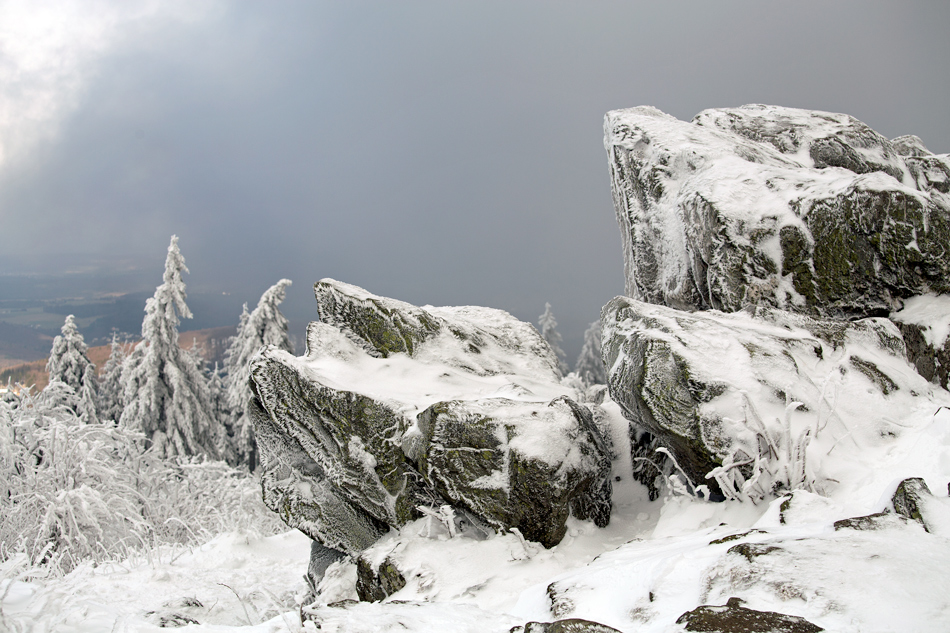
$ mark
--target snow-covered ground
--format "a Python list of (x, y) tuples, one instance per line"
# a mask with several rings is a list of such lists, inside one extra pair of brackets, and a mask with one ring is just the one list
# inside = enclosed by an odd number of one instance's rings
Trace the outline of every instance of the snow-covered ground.
[[(513, 534), (496, 534), (484, 540), (449, 536), (436, 519), (421, 519), (387, 535), (366, 556), (397, 559), (408, 584), (383, 603), (354, 603), (356, 572), (353, 562), (337, 563), (329, 569), (316, 604), (304, 607), (309, 540), (297, 531), (261, 538), (246, 534), (221, 534), (200, 548), (154, 551), (149, 556), (101, 566), (83, 565), (61, 579), (24, 578), (0, 584), (3, 611), (0, 626), (13, 631), (149, 631), (179, 623), (184, 631), (414, 631), (503, 632), (527, 622), (576, 617), (597, 621), (624, 631), (682, 631), (675, 621), (681, 614), (702, 604), (720, 605), (735, 595), (749, 608), (798, 615), (830, 631), (870, 633), (892, 631), (945, 632), (950, 624), (950, 505), (946, 494), (950, 471), (950, 409), (936, 406), (908, 413), (903, 434), (870, 456), (864, 466), (852, 464), (848, 486), (826, 497), (804, 492), (754, 505), (740, 502), (712, 503), (686, 496), (666, 496), (650, 503), (643, 487), (628, 478), (629, 458), (617, 460), (613, 517), (605, 529), (571, 519), (567, 537), (548, 551)], [(834, 529), (834, 520), (883, 511), (901, 478), (923, 476), (936, 497), (928, 507), (931, 534), (916, 523), (891, 518), (877, 530)]]

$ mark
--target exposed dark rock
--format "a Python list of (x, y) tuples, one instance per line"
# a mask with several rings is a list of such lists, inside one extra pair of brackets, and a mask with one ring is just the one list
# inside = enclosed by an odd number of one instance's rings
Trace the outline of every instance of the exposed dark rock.
[(930, 531), (922, 511), (923, 507), (927, 500), (933, 496), (923, 478), (909, 478), (902, 481), (898, 486), (892, 498), (892, 503), (895, 510), (899, 515), (918, 522), (928, 531)]
[(758, 533), (765, 533), (761, 530), (755, 529), (741, 533), (730, 535), (717, 539), (710, 541), (709, 545), (722, 544), (738, 540), (747, 536), (751, 534)]
[(330, 603), (326, 605), (329, 608), (341, 609), (345, 609), (353, 605), (359, 604), (359, 601), (350, 599), (345, 599)]
[(357, 579), (356, 590), (360, 600), (366, 602), (376, 602), (384, 599), (405, 587), (406, 581), (402, 574), (396, 567), (392, 560), (388, 557), (376, 568), (367, 560), (360, 556), (357, 560)]
[(892, 315), (892, 319), (898, 325), (905, 341), (908, 361), (912, 364), (920, 375), (930, 381), (941, 386), (945, 389), (950, 389), (950, 337), (941, 345), (935, 345), (929, 341), (926, 335), (926, 326), (915, 323), (901, 321), (899, 315)]
[(144, 614), (146, 620), (154, 624), (159, 628), (177, 628), (186, 626), (192, 624), (200, 624), (200, 622), (192, 617), (178, 612), (167, 610), (161, 611), (149, 611)]
[(765, 543), (742, 543), (731, 547), (728, 551), (729, 554), (734, 554), (742, 556), (747, 559), (750, 563), (759, 557), (767, 555), (773, 552), (779, 551), (783, 548)]
[(677, 624), (684, 624), (686, 631), (710, 633), (815, 633), (825, 630), (800, 617), (774, 612), (753, 610), (741, 606), (741, 600), (732, 597), (725, 606), (701, 606), (680, 616), (677, 620)]
[(615, 207), (623, 238), (628, 297), (681, 309), (717, 309), (732, 312), (749, 305), (766, 305), (818, 316), (855, 318), (887, 315), (904, 298), (928, 292), (950, 293), (950, 205), (941, 192), (950, 190), (950, 158), (929, 154), (919, 141), (906, 137), (891, 142), (848, 115), (757, 105), (703, 111), (687, 124), (648, 106), (614, 111), (605, 116), (605, 135)]
[(646, 487), (651, 501), (656, 500), (659, 496), (662, 482), (670, 473), (672, 465), (665, 454), (657, 451), (661, 446), (654, 436), (638, 425), (632, 423), (629, 427), (630, 446), (631, 450), (632, 474), (634, 479)]
[(878, 530), (901, 525), (906, 524), (907, 520), (904, 516), (884, 511), (869, 515), (858, 517), (853, 517), (836, 521), (834, 523), (834, 530), (850, 529), (865, 531), (874, 530)]
[(523, 626), (513, 627), (509, 633), (621, 633), (620, 631), (611, 627), (595, 622), (583, 619), (572, 618), (568, 619), (558, 620), (550, 623), (530, 622)]

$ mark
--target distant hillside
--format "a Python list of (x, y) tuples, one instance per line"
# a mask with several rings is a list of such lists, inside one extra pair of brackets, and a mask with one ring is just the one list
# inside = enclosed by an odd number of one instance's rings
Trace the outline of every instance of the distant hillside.
[[(201, 357), (212, 366), (216, 363), (222, 364), (228, 344), (228, 339), (236, 333), (236, 327), (226, 326), (221, 327), (183, 332), (179, 334), (179, 345), (183, 348), (190, 348), (195, 344)], [(34, 391), (42, 390), (48, 383), (48, 375), (46, 369), (49, 351), (52, 345), (51, 337), (45, 347), (45, 356), (38, 360), (9, 366), (0, 371), (0, 384), (5, 385), (8, 381), (34, 387)], [(88, 348), (88, 356), (100, 372), (104, 366), (111, 352), (111, 344)], [(0, 327), (8, 325), (0, 322)]]
[(48, 355), (52, 345), (53, 338), (49, 333), (30, 326), (13, 324), (0, 321), (0, 368), (19, 364), (26, 361), (42, 358)]

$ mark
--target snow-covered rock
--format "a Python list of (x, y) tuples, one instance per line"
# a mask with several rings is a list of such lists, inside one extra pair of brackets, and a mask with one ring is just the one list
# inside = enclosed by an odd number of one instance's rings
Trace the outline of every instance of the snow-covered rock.
[(576, 618), (569, 618), (552, 622), (529, 622), (522, 626), (513, 627), (509, 633), (622, 633), (618, 630), (599, 623), (588, 620)]
[(891, 314), (890, 318), (899, 326), (906, 344), (908, 359), (922, 376), (950, 390), (950, 295), (921, 295), (905, 300), (902, 310)]
[(741, 606), (743, 601), (737, 598), (730, 598), (726, 605), (718, 606), (703, 605), (682, 615), (676, 622), (683, 625), (686, 631), (717, 633), (817, 633), (824, 630), (802, 618), (769, 611), (758, 611)]
[(560, 383), (555, 356), (534, 328), (501, 311), (479, 307), (421, 308), (371, 294), (357, 287), (326, 279), (315, 285), (321, 321), (309, 324), (307, 354), (300, 358), (270, 346), (251, 362), (256, 397), (249, 408), (254, 418), (265, 469), (263, 480), (265, 502), (288, 523), (329, 547), (356, 555), (384, 533), (447, 504), (471, 523), (500, 530), (517, 529), (527, 538), (551, 547), (562, 539), (569, 511), (605, 524), (609, 517), (609, 455), (588, 409), (572, 401), (573, 390)]
[(604, 307), (604, 352), (610, 395), (631, 421), (650, 432), (667, 449), (693, 488), (704, 484), (727, 497), (759, 499), (778, 489), (828, 490), (833, 475), (822, 471), (819, 460), (836, 449), (836, 456), (885, 443), (902, 433), (898, 422), (907, 412), (926, 404), (948, 402), (947, 393), (921, 378), (905, 360), (905, 347), (898, 328), (886, 318), (870, 318), (854, 321), (823, 320), (770, 308), (759, 308), (728, 314), (717, 311), (685, 312), (618, 296)]
[(751, 104), (738, 108), (707, 110), (685, 123), (648, 106), (612, 111), (605, 117), (605, 135), (615, 207), (623, 239), (627, 295), (640, 300), (687, 310), (713, 308), (731, 312), (748, 305), (765, 305), (814, 315), (855, 317), (882, 316), (900, 307), (901, 299), (927, 293), (950, 293), (950, 196), (950, 157), (931, 154), (916, 137), (901, 137), (891, 142), (848, 115)]

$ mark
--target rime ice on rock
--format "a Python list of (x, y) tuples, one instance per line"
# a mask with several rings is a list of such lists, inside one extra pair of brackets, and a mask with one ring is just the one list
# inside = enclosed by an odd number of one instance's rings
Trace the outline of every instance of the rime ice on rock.
[(622, 234), (628, 297), (685, 310), (713, 308), (731, 312), (748, 305), (765, 305), (826, 317), (882, 316), (899, 307), (902, 299), (929, 292), (950, 293), (950, 196), (950, 157), (931, 154), (916, 137), (903, 137), (889, 141), (849, 115), (750, 104), (739, 108), (707, 110), (685, 123), (648, 106), (612, 111), (605, 116), (605, 135), (615, 207)]
[[(904, 343), (898, 328), (886, 318), (869, 318), (856, 321), (823, 320), (764, 307), (730, 314), (713, 311), (688, 313), (619, 296), (604, 307), (604, 355), (611, 398), (621, 406), (625, 416), (654, 435), (694, 486), (705, 485), (727, 497), (758, 500), (779, 489), (821, 488), (824, 475), (819, 467), (821, 457), (835, 450), (837, 455), (858, 451), (897, 435), (901, 429), (888, 422), (929, 400), (950, 403), (946, 393), (923, 380), (906, 361)], [(824, 449), (813, 450), (818, 442)]]
[(950, 389), (950, 295), (921, 295), (905, 301), (902, 310), (891, 314), (890, 318), (897, 324), (903, 334), (907, 349), (908, 359), (922, 376), (946, 389)]
[(289, 523), (329, 547), (352, 553), (362, 551), (386, 531), (421, 516), (420, 508), (451, 505), (474, 520), (499, 529), (517, 528), (528, 538), (552, 547), (563, 537), (568, 511), (604, 523), (609, 516), (609, 457), (588, 410), (570, 400), (559, 379), (556, 357), (534, 328), (501, 311), (480, 307), (419, 308), (331, 280), (322, 280), (315, 287), (321, 321), (309, 324), (307, 354), (301, 358), (268, 346), (250, 364), (256, 397), (251, 408), (262, 456), (265, 502)]

